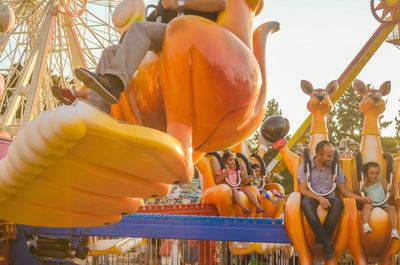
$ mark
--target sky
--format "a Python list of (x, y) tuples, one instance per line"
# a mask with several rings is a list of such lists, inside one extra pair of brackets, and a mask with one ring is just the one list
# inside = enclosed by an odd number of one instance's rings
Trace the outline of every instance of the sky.
[[(326, 0), (322, 1), (312, 0), (264, 0), (264, 8), (260, 15), (255, 18), (255, 27), (266, 21), (278, 21), (282, 29), (268, 38), (266, 59), (267, 63), (267, 101), (273, 98), (278, 101), (284, 116), (289, 119), (291, 127), (290, 134), (294, 134), (309, 113), (305, 106), (309, 98), (300, 90), (300, 81), (304, 79), (310, 81), (314, 87), (324, 88), (331, 81), (338, 78), (377, 28), (379, 24), (374, 18), (371, 12), (369, 0)], [(385, 42), (378, 50), (361, 72), (357, 78), (378, 88), (385, 81), (389, 79), (392, 83), (392, 92), (386, 97), (388, 101), (386, 110), (384, 114), (386, 120), (392, 120), (398, 115), (400, 94), (400, 68), (396, 62), (400, 63), (400, 49), (391, 44)], [(394, 123), (388, 128), (383, 130), (381, 135), (388, 136), (395, 136)], [(153, 3), (157, 1), (148, 0), (147, 3)]]
[[(329, 0), (319, 1), (311, 0), (293, 1), (271, 0), (265, 2), (264, 10), (256, 19), (256, 25), (272, 20), (280, 22), (281, 30), (275, 34), (271, 35), (267, 45), (267, 99), (275, 98), (279, 103), (285, 117), (290, 120), (292, 135), (309, 114), (306, 108), (306, 103), (309, 97), (300, 90), (300, 81), (304, 79), (310, 81), (314, 87), (324, 88), (332, 80), (337, 79), (379, 26), (378, 22), (373, 17), (368, 0)], [(384, 81), (389, 80), (393, 83), (391, 92), (386, 98), (388, 102), (384, 115), (386, 120), (393, 120), (398, 115), (400, 94), (400, 66), (395, 62), (400, 63), (400, 50), (394, 45), (384, 42), (361, 72), (357, 78), (378, 88)], [(395, 127), (393, 123), (389, 128), (382, 131), (382, 135), (389, 136), (395, 135)]]

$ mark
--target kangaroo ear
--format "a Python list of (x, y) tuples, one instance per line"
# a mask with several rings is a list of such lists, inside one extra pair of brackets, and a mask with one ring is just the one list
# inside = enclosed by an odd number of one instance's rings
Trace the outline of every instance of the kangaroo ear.
[(255, 12), (255, 15), (258, 15), (262, 10), (264, 6), (264, 2), (265, 1), (261, 0), (259, 3)]
[(337, 80), (334, 80), (329, 83), (328, 84), (325, 89), (329, 96), (330, 95), (331, 95), (337, 91), (339, 85)]
[(263, 1), (259, 0), (246, 0), (247, 4), (250, 9), (258, 14), (257, 12), (260, 12), (263, 6)]
[(356, 92), (360, 95), (364, 96), (367, 92), (368, 90), (366, 86), (361, 80), (355, 79), (353, 82), (353, 87)]
[(311, 83), (305, 80), (301, 80), (301, 88), (304, 93), (308, 95), (311, 95), (313, 90), (314, 90), (314, 89)]
[(391, 90), (391, 81), (387, 81), (385, 82), (380, 86), (379, 90), (381, 94), (381, 96), (385, 96), (389, 94)]

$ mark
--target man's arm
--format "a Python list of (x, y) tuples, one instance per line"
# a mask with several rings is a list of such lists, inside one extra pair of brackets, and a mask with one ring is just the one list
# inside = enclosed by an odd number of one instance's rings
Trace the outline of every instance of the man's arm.
[[(189, 10), (205, 12), (218, 12), (223, 10), (226, 8), (227, 2), (226, 0), (185, 0), (185, 9)], [(174, 10), (178, 10), (179, 8), (177, 2), (177, 0), (161, 0), (162, 4), (162, 6), (166, 9)]]
[(372, 203), (372, 201), (371, 199), (367, 197), (363, 197), (356, 194), (351, 191), (346, 187), (344, 183), (338, 183), (337, 186), (337, 188), (342, 196), (346, 198), (352, 198), (362, 203)]
[(326, 209), (330, 208), (331, 204), (330, 206), (329, 200), (324, 197), (315, 194), (308, 189), (306, 182), (302, 182), (299, 186), (300, 190), (300, 193), (304, 196), (312, 198), (316, 200), (321, 204), (322, 208)]

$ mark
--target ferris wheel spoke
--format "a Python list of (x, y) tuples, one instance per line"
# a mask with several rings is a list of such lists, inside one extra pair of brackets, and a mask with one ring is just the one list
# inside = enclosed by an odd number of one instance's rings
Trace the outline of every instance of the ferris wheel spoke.
[(379, 10), (383, 9), (385, 5), (384, 6), (384, 2), (378, 2), (380, 3), (376, 6), (375, 10)]
[(374, 17), (377, 21), (381, 23), (390, 24), (399, 23), (400, 21), (400, 1), (398, 0), (394, 1), (380, 0), (370, 0), (370, 3), (371, 11)]
[[(80, 86), (73, 74), (73, 68), (81, 67), (95, 68), (104, 48), (118, 41), (119, 37), (112, 26), (111, 13), (120, 0), (11, 0), (6, 2), (12, 8), (16, 16), (16, 23), (14, 29), (10, 33), (0, 35), (0, 66), (6, 81), (5, 92), (0, 104), (0, 125), (5, 125), (9, 128), (18, 128), (29, 119), (44, 110), (53, 108), (60, 104), (53, 96), (50, 89), (51, 85), (59, 85), (75, 89)], [(51, 38), (43, 37), (49, 21), (45, 19), (54, 16), (54, 31)], [(46, 38), (51, 42), (44, 45)]]
[[(38, 12), (39, 8), (43, 11), (48, 4), (44, 5), (44, 3), (49, 0), (43, 0), (34, 5), (31, 6), (31, 11), (29, 11), (26, 15), (24, 12), (25, 9), (27, 4), (21, 5), (18, 6), (16, 14), (16, 25), (15, 25), (13, 30), (9, 32), (1, 39), (0, 44), (0, 54), (3, 54), (4, 48), (4, 44), (8, 42), (11, 35), (14, 34), (19, 31), (22, 31), (25, 24), (29, 23), (29, 20), (35, 12)], [(41, 14), (37, 17), (42, 18), (43, 18), (44, 14)]]
[(80, 17), (86, 9), (87, 1), (88, 0), (78, 0), (81, 1), (81, 4), (78, 4), (77, 0), (72, 0), (72, 3), (71, 0), (61, 0), (61, 3), (64, 9), (70, 16), (75, 17)]

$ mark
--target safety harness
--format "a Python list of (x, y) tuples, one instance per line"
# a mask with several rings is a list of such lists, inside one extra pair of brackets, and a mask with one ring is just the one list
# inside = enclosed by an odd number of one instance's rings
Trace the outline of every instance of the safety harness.
[[(387, 163), (386, 178), (387, 182), (386, 195), (383, 201), (374, 203), (373, 201), (372, 206), (376, 207), (380, 207), (381, 206), (387, 202), (390, 196), (392, 190), (393, 176), (393, 157), (391, 153), (390, 153), (385, 152), (383, 156)], [(364, 188), (365, 182), (365, 177), (363, 173), (363, 164), (362, 159), (361, 152), (356, 152), (356, 157), (357, 177), (358, 181), (360, 190), (360, 193), (362, 197), (366, 197)]]
[(263, 190), (265, 186), (267, 178), (267, 175), (270, 173), (267, 174), (266, 166), (264, 161), (258, 154), (254, 153), (250, 155), (257, 160), (260, 166), (261, 170), (261, 180), (258, 181), (258, 186), (255, 180), (251, 184), (256, 187), (259, 191)]
[[(239, 153), (237, 154), (236, 155), (235, 164), (237, 171), (238, 178), (236, 183), (232, 183), (229, 179), (230, 173), (229, 171), (229, 176), (224, 180), (232, 187), (237, 187), (239, 186), (241, 182), (240, 171), (240, 166), (239, 162), (237, 158)], [(226, 169), (223, 159), (219, 153), (215, 152), (211, 152), (210, 155), (214, 156), (217, 160), (221, 169), (222, 170)]]
[(315, 194), (321, 196), (327, 196), (331, 194), (335, 191), (336, 187), (336, 181), (339, 170), (339, 165), (338, 161), (339, 155), (337, 150), (335, 150), (334, 158), (332, 162), (331, 168), (333, 179), (333, 183), (331, 188), (328, 192), (324, 193), (319, 193), (314, 190), (311, 185), (311, 166), (312, 168), (311, 159), (309, 153), (309, 149), (305, 147), (303, 155), (304, 161), (304, 172), (306, 176), (306, 181), (308, 189)]

